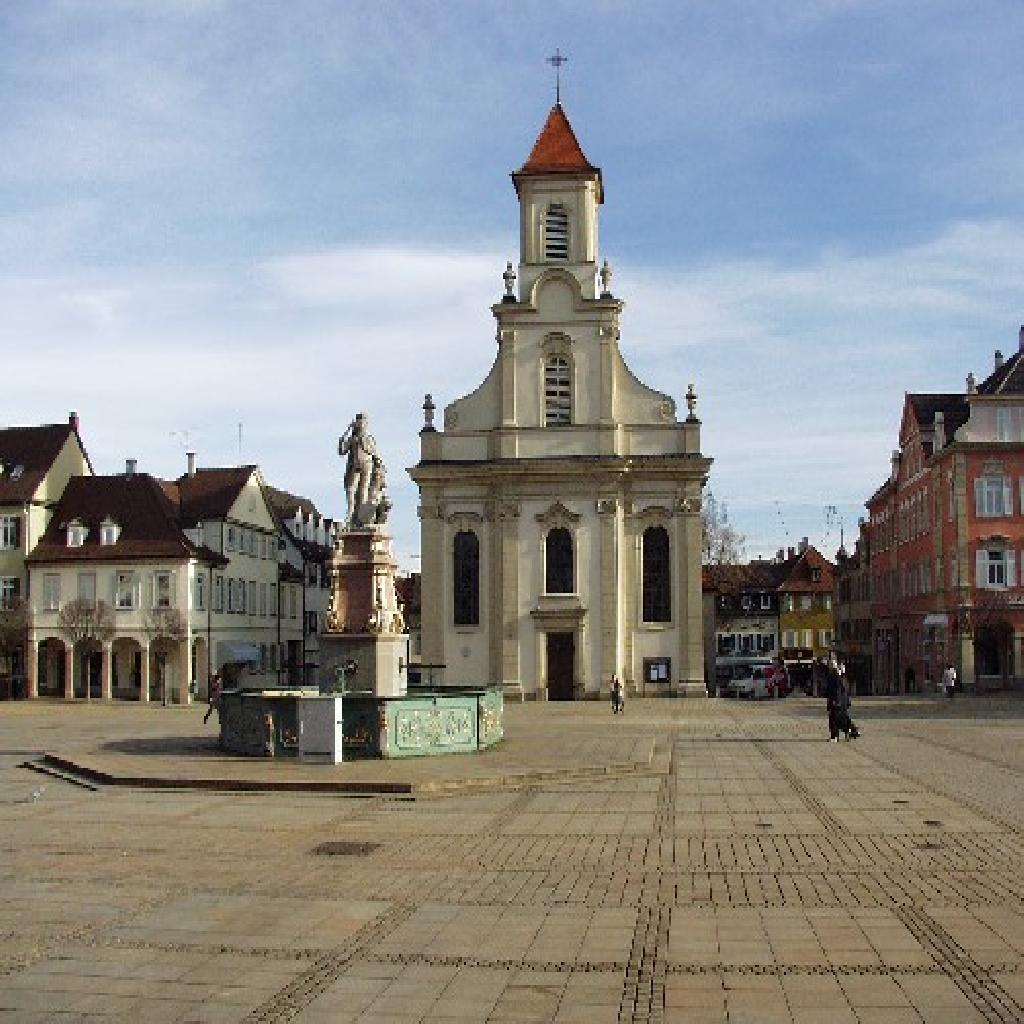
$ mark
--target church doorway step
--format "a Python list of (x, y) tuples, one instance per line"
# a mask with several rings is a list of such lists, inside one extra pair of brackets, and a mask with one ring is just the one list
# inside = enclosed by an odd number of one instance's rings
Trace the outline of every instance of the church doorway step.
[(574, 700), (574, 685), (575, 638), (573, 632), (548, 632), (546, 636), (547, 674), (547, 691), (549, 700)]

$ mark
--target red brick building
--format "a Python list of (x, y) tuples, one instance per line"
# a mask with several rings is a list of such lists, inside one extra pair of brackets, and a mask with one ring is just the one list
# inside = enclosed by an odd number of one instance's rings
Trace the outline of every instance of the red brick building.
[(1017, 351), (1008, 360), (996, 351), (993, 372), (979, 384), (970, 373), (964, 393), (906, 394), (897, 448), (892, 453), (890, 476), (868, 501), (872, 598), (873, 687), (876, 693), (899, 693), (934, 689), (947, 660), (954, 664), (963, 685), (987, 689), (1008, 686), (1024, 674), (1020, 645), (1024, 636), (1024, 589), (1021, 585), (1024, 562), (1024, 326)]

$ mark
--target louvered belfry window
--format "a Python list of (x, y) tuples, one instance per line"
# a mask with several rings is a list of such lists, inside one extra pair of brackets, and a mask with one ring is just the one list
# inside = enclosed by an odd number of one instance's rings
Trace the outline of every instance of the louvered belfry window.
[(565, 356), (556, 356), (547, 357), (544, 367), (545, 399), (545, 424), (549, 426), (554, 425), (566, 425), (571, 423), (571, 375), (569, 361)]
[(479, 625), (479, 589), (480, 585), (479, 542), (475, 533), (471, 531), (460, 531), (455, 534), (453, 550), (453, 572), (454, 622), (455, 626)]
[(545, 260), (552, 260), (567, 261), (569, 256), (569, 236), (568, 213), (562, 205), (554, 204), (547, 209), (545, 217)]

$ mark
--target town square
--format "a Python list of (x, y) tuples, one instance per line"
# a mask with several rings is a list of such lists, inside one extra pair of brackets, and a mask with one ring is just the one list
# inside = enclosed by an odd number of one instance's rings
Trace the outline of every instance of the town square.
[(1007, 0), (970, 15), (951, 0), (625, 3), (324, 0), (41, 0), (0, 9), (0, 342), (7, 384), (0, 419), (0, 1023), (543, 1024), (1007, 1024), (1024, 1021), (1024, 453), (1024, 154), (1019, 141), (1021, 9)]

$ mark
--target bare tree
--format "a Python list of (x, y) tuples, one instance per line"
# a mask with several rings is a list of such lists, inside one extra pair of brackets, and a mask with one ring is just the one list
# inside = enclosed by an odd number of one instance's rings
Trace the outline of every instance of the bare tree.
[(75, 647), (81, 644), (94, 648), (112, 639), (115, 633), (115, 618), (110, 606), (103, 601), (93, 601), (83, 598), (76, 598), (63, 605), (58, 614), (58, 629), (70, 646)]
[(705, 494), (702, 504), (702, 564), (732, 564), (742, 560), (747, 538), (730, 525), (726, 503), (717, 501), (710, 491)]
[(13, 598), (0, 608), (0, 661), (6, 665), (7, 672), (11, 672), (13, 659), (18, 652), (24, 649), (28, 633), (29, 618), (26, 604), (19, 598)]
[[(64, 605), (59, 611), (57, 621), (59, 630), (72, 649), (81, 648), (83, 653), (94, 651), (104, 643), (112, 639), (116, 631), (114, 614), (109, 605), (102, 601), (93, 601), (83, 598), (75, 598)], [(86, 699), (91, 698), (91, 689), (87, 670), (83, 669)]]
[(147, 611), (143, 627), (149, 639), (149, 645), (156, 657), (162, 702), (167, 703), (165, 672), (167, 656), (179, 645), (186, 635), (186, 624), (184, 618), (177, 608), (155, 608)]

